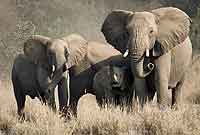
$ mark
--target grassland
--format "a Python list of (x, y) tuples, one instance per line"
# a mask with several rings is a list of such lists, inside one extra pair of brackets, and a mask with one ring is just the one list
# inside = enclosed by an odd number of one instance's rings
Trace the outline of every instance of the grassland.
[(129, 113), (121, 111), (118, 107), (108, 106), (104, 109), (99, 108), (96, 102), (95, 96), (89, 94), (85, 95), (80, 99), (78, 107), (78, 117), (73, 117), (69, 120), (62, 119), (59, 115), (52, 112), (46, 106), (42, 106), (36, 99), (32, 100), (28, 98), (25, 109), (26, 115), (26, 121), (22, 122), (19, 121), (16, 112), (16, 105), (15, 101), (14, 96), (10, 82), (1, 82), (0, 99), (0, 134), (11, 135), (81, 135), (151, 135), (200, 135), (200, 105), (198, 104), (200, 100), (200, 92), (198, 84), (200, 77), (196, 76), (200, 70), (198, 57), (194, 57), (197, 59), (193, 64), (190, 71), (188, 71), (188, 76), (186, 80), (186, 84), (184, 85), (183, 98), (184, 101), (182, 106), (177, 110), (173, 110), (169, 108), (165, 110), (160, 110), (156, 107), (155, 103), (150, 103), (146, 105), (142, 112), (136, 105), (133, 110), (133, 111)]

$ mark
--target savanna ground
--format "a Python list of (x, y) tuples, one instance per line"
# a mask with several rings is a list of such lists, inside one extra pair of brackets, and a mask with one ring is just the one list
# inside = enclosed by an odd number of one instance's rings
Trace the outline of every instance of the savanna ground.
[[(77, 135), (87, 134), (102, 135), (148, 135), (200, 135), (200, 129), (200, 61), (200, 19), (199, 0), (83, 0), (44, 0), (0, 0), (0, 75), (0, 134), (18, 135), (68, 135), (72, 134)], [(95, 100), (95, 96), (91, 95), (85, 95), (80, 99), (78, 107), (78, 118), (72, 117), (72, 119), (67, 121), (61, 119), (59, 115), (52, 112), (45, 106), (42, 106), (37, 99), (31, 100), (28, 96), (25, 109), (26, 115), (26, 121), (19, 122), (16, 111), (16, 104), (10, 78), (10, 73), (14, 57), (22, 51), (23, 43), (31, 34), (40, 34), (53, 37), (59, 37), (73, 33), (79, 33), (86, 37), (86, 39), (93, 40), (99, 40), (105, 42), (100, 30), (101, 25), (107, 13), (114, 9), (122, 9), (136, 11), (152, 9), (163, 6), (176, 6), (187, 12), (191, 16), (193, 21), (190, 36), (192, 40), (194, 56), (190, 67), (187, 73), (186, 82), (183, 88), (183, 105), (177, 110), (166, 109), (165, 111), (161, 111), (152, 103), (147, 104), (142, 111), (136, 107), (129, 113), (123, 112), (118, 108), (109, 105), (106, 109), (99, 109)]]

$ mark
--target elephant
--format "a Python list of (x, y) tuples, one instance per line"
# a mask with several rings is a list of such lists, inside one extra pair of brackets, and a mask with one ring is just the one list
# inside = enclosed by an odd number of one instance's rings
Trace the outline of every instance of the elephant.
[[(48, 104), (54, 111), (56, 110), (54, 93), (50, 93), (47, 88), (47, 86), (50, 82), (51, 81), (49, 72), (41, 67), (41, 66), (35, 64), (28, 58), (24, 54), (20, 54), (15, 58), (12, 70), (12, 80), (14, 91), (15, 97), (17, 102), (18, 114), (23, 120), (25, 116), (23, 111), (25, 106), (26, 95), (29, 95), (33, 100), (36, 96), (43, 103)], [(61, 82), (60, 80), (58, 92), (59, 98), (60, 100), (61, 98), (61, 97), (65, 91), (61, 88), (64, 84), (63, 82), (68, 73), (66, 72), (64, 73), (63, 74), (63, 78)], [(62, 105), (61, 103), (60, 101), (60, 105)], [(55, 91), (50, 91), (53, 92)], [(65, 95), (68, 93), (64, 94)]]
[(131, 88), (132, 87), (133, 79), (131, 72), (130, 70), (129, 72), (129, 68), (122, 66), (124, 67), (114, 66), (105, 66), (96, 73), (94, 77), (93, 84), (93, 88), (95, 91), (96, 98), (97, 102), (101, 107), (109, 103), (114, 103), (114, 105), (121, 105), (121, 106), (125, 105), (130, 107), (131, 103), (132, 105), (132, 100), (133, 92)]
[(69, 82), (69, 68), (79, 63), (84, 57), (84, 52), (82, 52), (86, 47), (86, 40), (82, 36), (75, 34), (70, 35), (59, 39), (51, 39), (51, 38), (39, 35), (34, 35), (29, 38), (24, 44), (24, 54), (19, 54), (14, 61), (12, 72), (12, 82), (13, 84), (15, 97), (17, 102), (18, 112), (19, 115), (22, 116), (24, 115), (23, 110), (24, 110), (26, 95), (28, 95), (32, 98), (38, 97), (41, 101), (46, 102), (55, 110), (54, 88), (58, 85), (59, 109), (61, 112), (65, 112), (66, 109), (69, 104), (70, 97)]
[(128, 59), (123, 57), (123, 56), (120, 52), (110, 45), (106, 43), (102, 43), (97, 41), (88, 41), (87, 46), (86, 54), (83, 60), (78, 64), (74, 66), (69, 69), (70, 83), (70, 104), (69, 108), (74, 115), (76, 116), (78, 100), (79, 100), (81, 96), (87, 93), (91, 93), (91, 94), (95, 95), (95, 91), (93, 88), (93, 80), (96, 73), (104, 67), (109, 65), (118, 66), (129, 66), (128, 61)]
[(188, 35), (190, 30), (191, 19), (186, 13), (177, 8), (171, 7), (164, 7), (149, 11), (137, 12), (128, 11), (122, 10), (115, 10), (108, 14), (103, 23), (101, 30), (105, 37), (108, 43), (109, 43), (122, 53), (126, 55), (129, 59), (132, 72), (135, 80), (134, 85), (135, 90), (138, 97), (142, 105), (145, 103), (147, 94), (146, 95), (147, 85), (145, 82), (145, 78), (149, 78), (149, 80), (151, 87), (150, 91), (157, 91), (157, 101), (160, 108), (165, 108), (170, 105), (167, 101), (167, 90), (172, 89), (172, 94), (171, 106), (178, 106), (181, 101), (181, 88), (183, 84), (186, 71), (189, 67), (192, 55), (192, 45), (190, 39)]

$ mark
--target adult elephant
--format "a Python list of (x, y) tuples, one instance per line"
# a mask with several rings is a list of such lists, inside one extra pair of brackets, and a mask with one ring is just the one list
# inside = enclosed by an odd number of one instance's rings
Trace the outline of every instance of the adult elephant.
[(146, 92), (142, 87), (146, 85), (144, 82), (144, 78), (149, 76), (150, 74), (154, 77), (150, 79), (151, 83), (157, 92), (157, 99), (159, 104), (163, 106), (167, 106), (167, 94), (168, 88), (172, 88), (172, 105), (179, 103), (181, 95), (181, 87), (184, 81), (185, 71), (186, 71), (191, 60), (192, 52), (192, 47), (191, 42), (188, 36), (190, 24), (190, 19), (187, 14), (180, 10), (176, 8), (170, 7), (164, 7), (166, 8), (161, 8), (150, 11), (138, 12), (134, 12), (121, 10), (117, 10), (110, 13), (106, 18), (102, 26), (102, 31), (107, 41), (111, 44), (121, 52), (123, 53), (127, 52), (130, 59), (132, 71), (135, 77), (135, 85), (136, 93), (140, 98), (141, 103), (145, 97)]
[(64, 111), (67, 106), (69, 106), (70, 95), (69, 84), (69, 76), (68, 69), (74, 65), (78, 64), (84, 57), (86, 53), (87, 42), (84, 38), (79, 35), (72, 34), (66, 37), (58, 39), (51, 39), (51, 38), (39, 35), (34, 35), (30, 38), (24, 43), (24, 53), (17, 56), (14, 62), (12, 72), (12, 79), (16, 101), (17, 101), (18, 111), (18, 115), (23, 115), (23, 112), (25, 104), (26, 95), (28, 95), (32, 98), (39, 97), (43, 102), (47, 102), (54, 110), (55, 108), (54, 90), (57, 84), (58, 85), (59, 107), (60, 111)]
[(104, 106), (106, 102), (106, 104), (111, 103), (115, 105), (125, 105), (129, 107), (131, 106), (132, 100), (133, 92), (131, 88), (133, 83), (133, 78), (131, 73), (130, 75), (130, 68), (125, 67), (113, 66), (105, 66), (95, 74), (93, 82), (93, 88), (95, 91), (97, 102), (100, 106)]

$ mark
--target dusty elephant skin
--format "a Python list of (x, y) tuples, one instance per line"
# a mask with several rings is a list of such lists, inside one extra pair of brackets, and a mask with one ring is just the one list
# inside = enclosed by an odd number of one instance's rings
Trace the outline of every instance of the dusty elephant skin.
[[(190, 19), (188, 15), (182, 11), (176, 8), (170, 7), (161, 8), (150, 11), (139, 12), (135, 12), (120, 10), (112, 11), (106, 18), (104, 22), (102, 27), (102, 31), (107, 41), (111, 44), (121, 52), (123, 53), (128, 52), (128, 56), (130, 60), (131, 65), (133, 74), (135, 78), (135, 86), (136, 94), (139, 98), (140, 102), (143, 104), (145, 100), (146, 94), (146, 85), (144, 79), (145, 77), (154, 76), (150, 79), (152, 87), (150, 87), (157, 91), (157, 98), (159, 105), (163, 106), (167, 106), (167, 94), (168, 88), (172, 88), (172, 105), (180, 103), (181, 95), (181, 86), (183, 85), (185, 73), (188, 67), (191, 60), (192, 52), (192, 47), (190, 39), (188, 35), (190, 28)], [(150, 61), (145, 63), (145, 60)]]
[(95, 75), (95, 73), (105, 66), (112, 65), (120, 66), (124, 65), (125, 66), (129, 66), (128, 62), (126, 61), (129, 59), (124, 58), (122, 54), (117, 50), (112, 47), (111, 45), (98, 42), (90, 41), (87, 44), (87, 50), (84, 50), (87, 52), (84, 58), (78, 65), (74, 66), (69, 69), (70, 77), (70, 107), (76, 116), (76, 114), (77, 104), (80, 97), (86, 93), (90, 93), (95, 94), (95, 92), (93, 89), (93, 79)]
[(132, 100), (133, 92), (131, 88), (132, 87), (133, 79), (132, 75), (131, 75), (129, 70), (127, 67), (109, 66), (105, 66), (95, 74), (93, 82), (93, 88), (95, 91), (96, 98), (99, 105), (103, 107), (106, 104), (110, 103), (114, 103), (114, 105), (125, 105), (130, 107)]
[(32, 98), (38, 97), (44, 102), (46, 102), (55, 110), (54, 90), (57, 84), (58, 86), (59, 107), (60, 111), (65, 111), (65, 109), (69, 104), (70, 95), (69, 86), (69, 75), (68, 68), (69, 68), (77, 64), (82, 59), (84, 55), (79, 52), (80, 50), (84, 50), (86, 42), (80, 35), (72, 34), (68, 36), (61, 39), (51, 39), (51, 38), (39, 35), (34, 35), (24, 43), (24, 53), (17, 56), (13, 65), (12, 74), (12, 80), (16, 99), (18, 108), (18, 114), (22, 117), (25, 104), (26, 95), (28, 95)]

